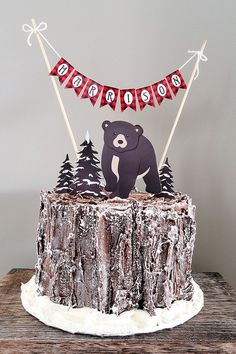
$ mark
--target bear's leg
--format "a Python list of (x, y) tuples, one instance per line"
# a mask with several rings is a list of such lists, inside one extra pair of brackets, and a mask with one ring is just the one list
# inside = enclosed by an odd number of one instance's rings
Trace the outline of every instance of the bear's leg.
[(113, 194), (112, 192), (112, 197), (118, 196), (119, 197), (123, 199), (125, 199), (129, 197), (129, 194), (133, 187), (134, 187), (136, 179), (136, 175), (128, 180), (124, 178), (120, 180), (119, 180), (118, 184), (118, 188)]
[(161, 187), (158, 170), (157, 171), (156, 165), (155, 167), (151, 167), (148, 173), (143, 178), (146, 185), (146, 190), (148, 193), (155, 194), (159, 194), (161, 191)]
[(117, 177), (112, 173), (108, 176), (109, 175), (104, 176), (106, 181), (106, 183), (105, 190), (109, 192), (114, 192), (117, 188)]
[(112, 169), (113, 153), (111, 149), (108, 149), (105, 145), (103, 149), (101, 164), (102, 166), (102, 170), (106, 183), (105, 190), (109, 192), (114, 192), (117, 188), (117, 176), (113, 173)]
[(112, 171), (109, 165), (109, 164), (102, 166), (103, 172), (104, 177), (106, 182), (105, 190), (109, 192), (114, 192), (117, 188), (118, 187), (117, 182), (117, 177)]

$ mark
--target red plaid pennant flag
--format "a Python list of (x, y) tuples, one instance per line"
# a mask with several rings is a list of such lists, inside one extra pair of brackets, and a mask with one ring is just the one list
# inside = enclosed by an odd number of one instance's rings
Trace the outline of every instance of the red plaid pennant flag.
[(116, 106), (118, 95), (119, 89), (111, 87), (105, 86), (104, 86), (101, 99), (100, 106), (101, 107), (102, 107), (108, 104), (114, 111)]
[(153, 94), (151, 88), (151, 86), (147, 86), (142, 88), (136, 89), (137, 96), (139, 103), (139, 104), (141, 112), (146, 105), (151, 105), (149, 106), (155, 107), (154, 99)]
[(172, 99), (172, 97), (167, 83), (166, 79), (163, 80), (158, 82), (152, 85), (152, 88), (155, 94), (158, 103), (160, 106), (164, 98), (168, 99)]
[(70, 64), (63, 58), (62, 57), (59, 61), (51, 71), (49, 74), (49, 75), (53, 76), (57, 76), (59, 79), (60, 84), (64, 84), (63, 83), (66, 79), (71, 73), (74, 69), (74, 67)]
[(82, 95), (81, 98), (89, 98), (92, 104), (95, 105), (96, 102), (98, 98), (101, 91), (102, 91), (103, 85), (101, 85), (98, 83), (90, 79), (88, 80)]
[(84, 87), (88, 80), (88, 78), (82, 74), (75, 70), (74, 71), (66, 85), (65, 88), (73, 88), (77, 95), (78, 96)]
[(124, 90), (120, 90), (120, 95), (121, 109), (122, 113), (127, 107), (129, 107), (136, 111), (136, 102), (135, 89), (122, 89)]
[(167, 76), (166, 78), (168, 82), (168, 83), (172, 90), (175, 96), (180, 88), (185, 89), (187, 88), (187, 86), (179, 70), (177, 70)]

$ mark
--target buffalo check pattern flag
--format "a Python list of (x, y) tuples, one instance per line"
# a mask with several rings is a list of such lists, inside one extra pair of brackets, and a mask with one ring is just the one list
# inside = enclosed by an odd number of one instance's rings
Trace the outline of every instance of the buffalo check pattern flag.
[(49, 75), (53, 76), (57, 76), (59, 79), (60, 84), (63, 84), (64, 82), (67, 78), (72, 72), (74, 69), (74, 67), (68, 62), (63, 58), (62, 57), (51, 71), (49, 74)]
[(187, 86), (179, 70), (177, 70), (167, 76), (166, 77), (167, 80), (169, 85), (175, 96), (180, 88), (185, 89), (187, 88)]
[(135, 111), (136, 111), (136, 100), (135, 89), (122, 89), (124, 90), (120, 90), (120, 96), (121, 112), (122, 112), (128, 107), (129, 107)]
[(96, 82), (96, 81), (90, 79), (88, 80), (82, 95), (81, 98), (89, 98), (94, 107), (94, 105), (95, 105), (100, 93), (101, 93), (103, 86)]
[(160, 106), (164, 98), (168, 99), (172, 99), (172, 97), (167, 83), (166, 79), (164, 79), (152, 85), (152, 88), (156, 97), (158, 103)]
[(66, 85), (65, 88), (73, 88), (77, 95), (78, 96), (83, 89), (88, 80), (88, 78), (82, 74), (75, 70), (74, 71)]
[(137, 96), (141, 112), (146, 105), (151, 105), (149, 106), (155, 107), (154, 99), (153, 94), (151, 88), (151, 86), (147, 86), (142, 88), (136, 89)]
[(102, 107), (106, 105), (109, 105), (114, 111), (116, 106), (119, 90), (119, 89), (111, 87), (105, 86), (104, 86), (100, 103), (100, 107)]

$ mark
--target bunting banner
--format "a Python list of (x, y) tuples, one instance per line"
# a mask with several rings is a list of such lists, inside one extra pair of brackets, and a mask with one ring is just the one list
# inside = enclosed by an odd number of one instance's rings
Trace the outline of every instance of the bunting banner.
[(65, 88), (73, 88), (77, 96), (81, 94), (80, 98), (89, 98), (93, 106), (95, 105), (102, 91), (102, 94), (100, 100), (100, 107), (109, 106), (114, 110), (116, 110), (118, 98), (120, 99), (120, 106), (121, 112), (124, 112), (128, 107), (136, 112), (138, 104), (141, 111), (148, 105), (155, 108), (154, 96), (159, 106), (161, 105), (164, 99), (172, 100), (173, 98), (170, 91), (172, 91), (175, 97), (180, 89), (186, 89), (187, 86), (179, 69), (176, 70), (161, 80), (153, 84), (141, 88), (123, 89), (116, 88), (109, 86), (103, 85), (97, 82), (78, 71), (67, 61), (63, 58), (61, 58), (52, 70), (49, 75), (57, 76), (61, 85), (69, 78)]
[[(31, 46), (31, 38), (33, 34), (39, 35), (47, 44), (54, 53), (59, 58), (58, 62), (48, 75), (57, 76), (61, 85), (68, 79), (65, 88), (73, 88), (77, 96), (81, 94), (80, 98), (89, 98), (94, 107), (102, 91), (99, 107), (110, 106), (112, 110), (115, 110), (117, 106), (117, 102), (120, 98), (120, 108), (122, 113), (128, 108), (132, 109), (136, 111), (138, 104), (141, 111), (148, 105), (152, 107), (156, 107), (154, 96), (159, 106), (160, 106), (165, 98), (171, 100), (173, 99), (171, 91), (175, 97), (179, 90), (188, 88), (181, 73), (182, 69), (195, 58), (197, 58), (196, 64), (195, 64), (193, 80), (197, 78), (199, 74), (199, 63), (208, 61), (207, 57), (203, 54), (203, 50), (206, 44), (206, 40), (201, 50), (189, 50), (188, 53), (192, 55), (186, 62), (177, 69), (157, 82), (140, 88), (125, 89), (121, 89), (110, 86), (103, 85), (91, 79), (77, 70), (67, 61), (57, 51), (44, 35), (41, 33), (47, 29), (47, 25), (45, 22), (41, 22), (38, 26), (33, 27), (28, 24), (23, 24), (22, 30), (28, 34), (27, 41), (28, 45)], [(48, 62), (45, 51), (42, 50), (46, 62)], [(189, 81), (191, 87), (192, 76)]]

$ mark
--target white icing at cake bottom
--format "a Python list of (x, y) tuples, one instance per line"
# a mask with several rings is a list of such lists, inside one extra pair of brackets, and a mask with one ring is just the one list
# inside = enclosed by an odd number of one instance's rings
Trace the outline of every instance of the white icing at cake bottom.
[(37, 294), (37, 287), (33, 276), (27, 283), (21, 285), (21, 298), (24, 309), (45, 324), (49, 326), (55, 327), (71, 333), (82, 333), (103, 336), (123, 336), (141, 333), (149, 333), (168, 328), (172, 328), (185, 322), (197, 314), (202, 309), (204, 302), (203, 293), (197, 283), (193, 281), (194, 291), (193, 297), (191, 301), (181, 300), (175, 301), (169, 309), (156, 308), (154, 316), (150, 316), (147, 311), (136, 309), (126, 311), (118, 316), (114, 314), (105, 314), (91, 308), (70, 308), (67, 306), (53, 303), (48, 296), (41, 296)]

